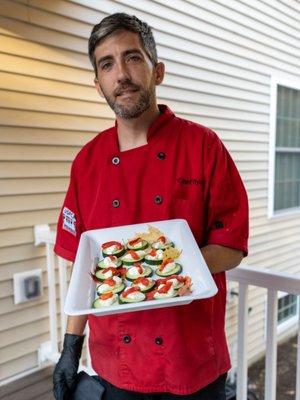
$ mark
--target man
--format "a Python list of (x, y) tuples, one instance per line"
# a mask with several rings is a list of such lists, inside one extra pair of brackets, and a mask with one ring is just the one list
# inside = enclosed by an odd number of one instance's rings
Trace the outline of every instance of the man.
[[(224, 400), (226, 374), (230, 365), (224, 330), (226, 291), (225, 271), (238, 265), (247, 251), (248, 225), (248, 209), (246, 192), (233, 161), (216, 134), (206, 127), (176, 117), (168, 107), (156, 103), (156, 86), (162, 83), (164, 76), (164, 65), (157, 60), (155, 41), (149, 26), (133, 16), (119, 13), (107, 17), (94, 27), (89, 42), (89, 56), (95, 71), (95, 86), (100, 95), (104, 97), (117, 116), (115, 126), (101, 133), (82, 149), (73, 163), (70, 184), (59, 221), (55, 250), (58, 255), (74, 261), (81, 232), (88, 230), (177, 218), (186, 218), (218, 287), (218, 294), (212, 298), (196, 301), (184, 306), (164, 308), (99, 317), (89, 315), (90, 337), (89, 344), (93, 367), (106, 389), (104, 399), (163, 399)], [(54, 391), (57, 399), (67, 398), (74, 384), (82, 345), (86, 316), (69, 317), (62, 355), (54, 373)]]

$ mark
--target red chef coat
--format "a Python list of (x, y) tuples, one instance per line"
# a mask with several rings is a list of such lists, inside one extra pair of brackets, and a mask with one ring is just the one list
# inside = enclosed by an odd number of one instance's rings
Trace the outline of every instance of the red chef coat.
[[(183, 217), (187, 220), (200, 247), (206, 244), (217, 244), (241, 250), (247, 255), (248, 221), (248, 204), (245, 189), (232, 159), (217, 135), (206, 127), (178, 118), (165, 106), (160, 106), (161, 114), (149, 129), (146, 145), (123, 152), (119, 151), (116, 126), (99, 134), (80, 151), (73, 164), (70, 184), (59, 220), (55, 253), (74, 262), (81, 233), (87, 230)], [(219, 292), (212, 298), (195, 301), (187, 305), (97, 317), (89, 315), (90, 335), (90, 349), (93, 368), (102, 377), (118, 387), (139, 392), (169, 392), (183, 395), (192, 393), (211, 383), (230, 368), (230, 363), (224, 330), (226, 291), (225, 273), (213, 274)]]

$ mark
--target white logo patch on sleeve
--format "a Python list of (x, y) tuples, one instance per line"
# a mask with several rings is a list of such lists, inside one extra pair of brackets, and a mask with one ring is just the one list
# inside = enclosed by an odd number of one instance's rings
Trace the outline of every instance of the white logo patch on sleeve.
[(63, 226), (62, 228), (67, 231), (76, 236), (76, 218), (74, 213), (66, 207), (65, 206), (62, 213), (63, 219)]

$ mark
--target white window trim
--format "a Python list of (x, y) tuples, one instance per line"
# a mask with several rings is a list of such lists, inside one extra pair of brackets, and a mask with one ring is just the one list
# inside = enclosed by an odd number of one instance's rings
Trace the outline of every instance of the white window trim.
[[(300, 304), (299, 306), (300, 300), (299, 296), (297, 296), (297, 314), (294, 316), (285, 321), (280, 324), (279, 325), (277, 321), (276, 330), (277, 336), (280, 336), (285, 334), (286, 333), (290, 333), (292, 330), (297, 329), (298, 323)], [(264, 301), (265, 307), (264, 314), (265, 318), (264, 331), (264, 335), (265, 341), (267, 338), (267, 295), (264, 295)], [(285, 296), (291, 294), (286, 292), (281, 291), (277, 291), (277, 301), (281, 298)], [(277, 311), (277, 320), (278, 318), (278, 309)]]
[[(285, 321), (278, 325), (277, 323), (277, 334), (279, 335), (286, 332), (290, 330), (297, 325), (299, 313), (299, 298), (297, 295), (297, 314), (294, 316)], [(278, 300), (283, 297), (288, 295), (290, 293), (288, 293), (280, 291), (278, 293)]]
[(288, 79), (284, 77), (277, 75), (271, 75), (270, 92), (270, 118), (269, 125), (270, 129), (269, 140), (269, 159), (268, 182), (268, 219), (277, 218), (283, 216), (287, 216), (293, 214), (300, 214), (300, 207), (292, 208), (278, 211), (274, 212), (274, 199), (275, 167), (275, 155), (276, 133), (277, 107), (277, 103), (278, 85), (279, 85), (291, 88), (291, 89), (300, 90), (300, 84), (294, 80)]

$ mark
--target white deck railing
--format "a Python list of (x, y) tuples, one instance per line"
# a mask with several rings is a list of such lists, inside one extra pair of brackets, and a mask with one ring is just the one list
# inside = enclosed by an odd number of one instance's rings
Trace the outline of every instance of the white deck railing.
[[(265, 386), (265, 400), (276, 400), (276, 378), (277, 356), (277, 305), (278, 303), (277, 292), (280, 291), (300, 296), (300, 276), (273, 270), (267, 270), (252, 266), (242, 265), (237, 268), (227, 272), (227, 280), (238, 282), (238, 332), (237, 343), (238, 347), (237, 354), (237, 400), (243, 400), (247, 399), (247, 373), (248, 369), (247, 350), (248, 312), (248, 289), (250, 285), (260, 287), (267, 288), (266, 343)], [(58, 342), (63, 339), (66, 325), (66, 316), (63, 309), (64, 303), (66, 296), (68, 283), (66, 270), (67, 262), (59, 257), (55, 256), (53, 252), (53, 248), (55, 239), (55, 232), (51, 231), (47, 225), (35, 226), (35, 231), (36, 245), (46, 245), (48, 280), (49, 306), (49, 314), (51, 349), (48, 355), (47, 359), (55, 363), (59, 356)], [(297, 353), (296, 394), (295, 400), (300, 400), (300, 346), (298, 346)], [(89, 354), (87, 348), (87, 360), (86, 365), (82, 365), (81, 368), (92, 372)], [(61, 332), (60, 339), (58, 339), (57, 313), (60, 311), (61, 327)], [(58, 284), (61, 310), (57, 309), (56, 294), (56, 288)], [(58, 265), (58, 282), (55, 278), (55, 266)], [(300, 318), (298, 324), (298, 340), (300, 336)]]

